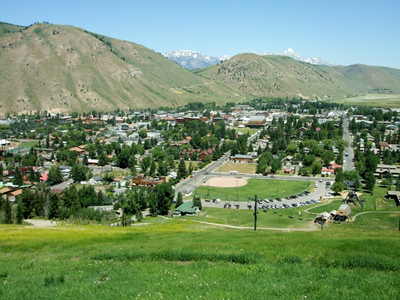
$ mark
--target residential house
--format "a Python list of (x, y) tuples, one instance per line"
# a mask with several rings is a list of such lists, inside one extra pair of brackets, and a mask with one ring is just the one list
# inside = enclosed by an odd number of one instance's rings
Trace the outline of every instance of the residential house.
[(239, 154), (234, 157), (233, 156), (233, 161), (239, 163), (253, 163), (253, 157), (250, 155), (241, 155)]

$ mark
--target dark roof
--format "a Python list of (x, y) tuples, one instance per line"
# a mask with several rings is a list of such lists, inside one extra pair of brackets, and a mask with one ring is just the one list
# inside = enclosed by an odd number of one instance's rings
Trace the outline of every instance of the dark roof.
[(182, 204), (174, 210), (174, 214), (178, 214), (183, 213), (192, 214), (196, 213), (199, 208), (197, 206), (193, 206), (193, 201), (187, 201), (183, 203)]

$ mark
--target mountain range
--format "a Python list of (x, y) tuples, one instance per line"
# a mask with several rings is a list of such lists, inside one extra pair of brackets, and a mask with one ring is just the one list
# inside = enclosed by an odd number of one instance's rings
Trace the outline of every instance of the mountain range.
[(183, 67), (190, 70), (203, 68), (212, 65), (216, 64), (229, 59), (229, 56), (223, 56), (219, 58), (207, 55), (203, 55), (200, 51), (182, 50), (179, 51), (173, 51), (162, 54), (167, 58), (177, 63)]
[(259, 55), (278, 55), (287, 56), (292, 58), (298, 61), (304, 62), (316, 65), (320, 65), (337, 66), (338, 64), (332, 62), (328, 62), (324, 60), (319, 56), (315, 58), (306, 58), (304, 57), (300, 54), (296, 53), (293, 49), (289, 48), (290, 49), (286, 50), (282, 53), (277, 52), (275, 53), (269, 53), (265, 52)]
[[(198, 51), (184, 50), (178, 51), (173, 51), (163, 54), (164, 56), (177, 63), (183, 67), (191, 70), (203, 68), (212, 65), (222, 62), (229, 59), (230, 57), (226, 55), (218, 58), (213, 56), (205, 55)], [(278, 55), (287, 56), (292, 58), (298, 61), (304, 62), (316, 65), (320, 65), (337, 66), (337, 64), (323, 60), (321, 57), (311, 58), (306, 58), (299, 54), (294, 51), (294, 50), (290, 48), (282, 53), (277, 52), (275, 53), (270, 53), (264, 52), (258, 55)], [(259, 54), (254, 52), (252, 53)]]
[[(219, 58), (216, 64), (194, 70), (186, 69), (162, 55), (141, 45), (131, 42), (115, 39), (72, 26), (56, 25), (45, 23), (38, 23), (25, 27), (0, 22), (0, 112), (17, 113), (35, 111), (61, 112), (82, 111), (111, 111), (117, 109), (175, 107), (192, 101), (222, 103), (249, 100), (255, 97), (291, 97), (310, 99), (335, 99), (368, 92), (400, 93), (400, 70), (396, 69), (363, 65), (337, 66), (317, 65), (296, 60), (284, 55), (261, 55), (249, 53), (239, 54), (226, 60)], [(204, 60), (212, 61), (210, 57), (205, 56)]]

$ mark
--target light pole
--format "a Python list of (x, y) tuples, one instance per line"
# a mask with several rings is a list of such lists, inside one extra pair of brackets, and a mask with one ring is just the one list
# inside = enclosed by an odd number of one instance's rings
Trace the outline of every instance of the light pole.
[(254, 199), (248, 198), (250, 200), (254, 200), (254, 231), (256, 231), (257, 227), (257, 213), (258, 215), (257, 208), (257, 196), (256, 194)]
[(238, 181), (240, 180), (236, 180), (237, 196), (237, 202), (239, 202), (238, 195)]
[(196, 176), (194, 176), (195, 182), (195, 187), (194, 192), (196, 195)]

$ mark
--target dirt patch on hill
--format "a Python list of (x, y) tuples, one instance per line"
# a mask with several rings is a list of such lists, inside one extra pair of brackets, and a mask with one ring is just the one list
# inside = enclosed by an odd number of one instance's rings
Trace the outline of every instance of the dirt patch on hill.
[(44, 228), (53, 227), (57, 225), (58, 223), (54, 221), (48, 220), (30, 219), (28, 219), (24, 221), (31, 224), (32, 224), (33, 227), (38, 228)]
[(247, 178), (242, 178), (224, 177), (213, 177), (215, 178), (210, 178), (209, 180), (202, 184), (203, 186), (222, 187), (237, 187), (243, 186), (247, 184)]

